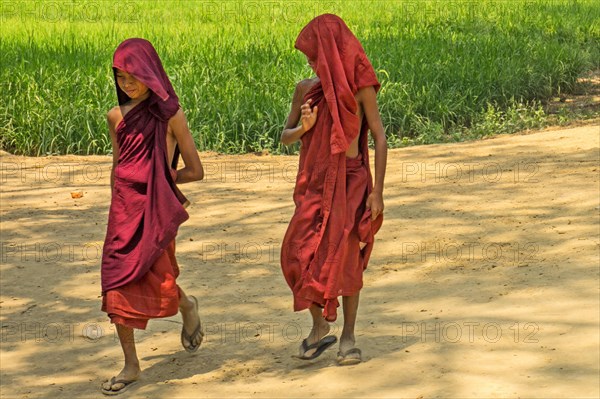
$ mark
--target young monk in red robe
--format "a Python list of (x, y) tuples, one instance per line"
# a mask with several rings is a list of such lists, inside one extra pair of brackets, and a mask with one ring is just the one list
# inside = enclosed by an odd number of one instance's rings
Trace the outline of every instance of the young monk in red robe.
[[(173, 88), (151, 43), (143, 39), (128, 39), (119, 45), (114, 55), (113, 68), (119, 105), (109, 111), (107, 117), (113, 148), (113, 167), (111, 176), (112, 196), (101, 270), (103, 302), (102, 307), (115, 325), (125, 357), (125, 364), (120, 373), (102, 385), (102, 392), (107, 395), (115, 395), (123, 392), (138, 379), (141, 372), (134, 342), (134, 329), (145, 329), (149, 319), (175, 315), (180, 310), (183, 320), (181, 342), (186, 351), (192, 352), (198, 349), (203, 336), (195, 297), (187, 296), (176, 283), (179, 271), (175, 256), (175, 238), (179, 225), (189, 218), (184, 207), (189, 203), (176, 185), (203, 179), (203, 169), (185, 117)], [(176, 166), (180, 153), (186, 166), (178, 171), (169, 166)]]
[[(299, 167), (294, 194), (295, 210), (282, 244), (281, 261), (283, 273), (294, 294), (294, 311), (309, 309), (313, 320), (312, 330), (300, 347), (299, 359), (312, 360), (337, 341), (336, 336), (327, 336), (330, 329), (329, 323), (336, 320), (336, 309), (339, 305), (338, 296), (342, 296), (344, 320), (337, 360), (340, 365), (356, 364), (362, 360), (360, 349), (356, 348), (354, 332), (363, 274), (372, 251), (374, 235), (382, 224), (384, 206), (382, 196), (387, 158), (387, 144), (376, 100), (376, 93), (380, 86), (373, 69), (360, 43), (341, 19), (335, 15), (325, 14), (314, 19), (303, 29), (296, 40), (295, 47), (305, 54), (309, 64), (317, 76), (297, 83), (286, 126), (281, 136), (281, 142), (286, 145), (301, 140)], [(375, 183), (373, 187), (369, 163), (367, 130), (370, 130), (375, 144)]]

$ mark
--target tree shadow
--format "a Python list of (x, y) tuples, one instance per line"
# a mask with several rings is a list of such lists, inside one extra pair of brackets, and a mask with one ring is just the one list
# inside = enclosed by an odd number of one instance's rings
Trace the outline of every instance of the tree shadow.
[[(294, 182), (278, 174), (253, 181), (227, 177), (181, 188), (192, 201), (189, 221), (181, 227), (177, 242), (177, 258), (182, 271), (178, 284), (200, 299), (200, 313), (208, 335), (199, 352), (190, 356), (179, 346), (180, 316), (151, 321), (147, 330), (135, 334), (144, 373), (142, 383), (130, 391), (135, 395), (151, 397), (198, 395), (203, 396), (324, 396), (485, 397), (497, 392), (505, 396), (531, 394), (538, 383), (540, 392), (595, 392), (598, 347), (589, 337), (597, 336), (598, 174), (598, 141), (570, 144), (557, 153), (551, 142), (583, 134), (576, 130), (547, 135), (548, 147), (528, 136), (460, 144), (417, 147), (390, 151), (386, 192), (386, 219), (367, 270), (357, 325), (357, 345), (363, 350), (364, 364), (340, 369), (335, 362), (337, 348), (330, 349), (314, 362), (306, 363), (290, 358), (311, 327), (306, 313), (292, 313), (292, 297), (279, 267), (279, 247), (293, 209), (291, 194)], [(84, 186), (81, 181), (57, 187), (56, 182), (24, 183), (11, 174), (2, 185), (1, 352), (3, 396), (56, 397), (99, 397), (99, 383), (120, 370), (122, 355), (113, 329), (100, 309), (99, 254), (90, 250), (103, 242), (109, 199), (107, 178)], [(268, 157), (260, 160), (260, 170), (268, 171), (294, 161), (296, 157)], [(82, 336), (85, 327), (102, 328), (102, 335), (95, 339)], [(84, 187), (84, 198), (74, 201), (68, 193), (77, 185)], [(450, 165), (462, 166), (462, 176), (442, 174)], [(516, 165), (535, 166), (515, 176)], [(337, 321), (332, 331), (339, 336), (342, 321)], [(253, 161), (244, 155), (233, 162)], [(555, 381), (562, 375), (570, 376), (569, 381)], [(497, 180), (492, 172), (503, 171)], [(218, 163), (222, 158), (206, 158)]]

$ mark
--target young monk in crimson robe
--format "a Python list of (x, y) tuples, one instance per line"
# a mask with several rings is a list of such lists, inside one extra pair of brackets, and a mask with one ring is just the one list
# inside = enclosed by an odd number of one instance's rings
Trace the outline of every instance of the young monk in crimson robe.
[[(180, 108), (178, 98), (151, 43), (143, 39), (128, 39), (119, 45), (114, 55), (113, 68), (119, 105), (108, 112), (107, 118), (113, 146), (113, 167), (111, 176), (112, 196), (101, 270), (103, 302), (102, 307), (116, 327), (126, 362), (120, 373), (102, 385), (102, 392), (107, 395), (115, 395), (123, 392), (138, 379), (140, 372), (134, 338), (134, 328), (145, 329), (149, 319), (175, 315), (180, 310), (183, 320), (181, 341), (186, 351), (192, 352), (198, 349), (203, 336), (195, 297), (187, 296), (176, 283), (179, 271), (175, 256), (175, 238), (179, 225), (189, 218), (184, 206), (189, 204), (176, 185), (203, 179), (203, 169), (184, 114)], [(178, 171), (168, 165), (176, 167), (180, 152), (186, 166)]]
[[(325, 14), (314, 19), (303, 29), (296, 40), (295, 47), (305, 54), (317, 77), (299, 82), (294, 93), (291, 110), (280, 141), (285, 145), (301, 140), (299, 167), (294, 194), (296, 208), (283, 241), (281, 255), (282, 269), (287, 282), (294, 294), (294, 311), (309, 309), (313, 320), (312, 330), (300, 347), (299, 359), (314, 359), (338, 340), (335, 336), (327, 336), (330, 329), (328, 322), (335, 321), (339, 295), (343, 297), (344, 322), (337, 360), (340, 365), (356, 364), (362, 360), (360, 350), (355, 347), (354, 330), (364, 269), (366, 269), (373, 245), (374, 235), (382, 224), (383, 201), (382, 195), (387, 158), (387, 144), (376, 100), (376, 93), (380, 86), (373, 69), (360, 43), (341, 19), (335, 15)], [(375, 144), (375, 185), (373, 186), (368, 157), (368, 130), (370, 130)]]

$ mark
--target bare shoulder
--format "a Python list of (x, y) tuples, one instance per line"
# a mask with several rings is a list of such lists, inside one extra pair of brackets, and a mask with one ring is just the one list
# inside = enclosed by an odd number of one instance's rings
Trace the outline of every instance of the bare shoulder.
[(315, 85), (319, 80), (318, 76), (312, 78), (308, 78), (301, 81), (297, 83), (296, 88), (296, 93), (302, 97), (309, 91), (311, 87)]
[(116, 106), (114, 107), (108, 111), (107, 115), (107, 119), (112, 120), (113, 120), (116, 118), (121, 118), (122, 116), (120, 106)]
[(167, 129), (167, 134), (173, 135), (177, 132), (182, 131), (180, 130), (187, 126), (187, 120), (184, 112), (180, 107), (175, 114), (169, 119)]
[(186, 135), (190, 133), (188, 124), (187, 119), (183, 110), (180, 107), (175, 114), (169, 119), (167, 129), (167, 135), (174, 137), (181, 137), (182, 134)]
[(181, 108), (179, 108), (175, 114), (169, 119), (169, 125), (175, 124), (183, 122), (186, 122), (186, 119), (185, 114)]
[(120, 106), (116, 106), (114, 107), (108, 111), (107, 116), (107, 120), (109, 124), (110, 127), (114, 129), (119, 121), (123, 118), (121, 111)]
[(318, 82), (319, 80), (319, 78), (317, 77), (314, 77), (310, 78), (304, 79), (297, 83), (296, 87), (299, 88), (304, 89), (308, 89)]

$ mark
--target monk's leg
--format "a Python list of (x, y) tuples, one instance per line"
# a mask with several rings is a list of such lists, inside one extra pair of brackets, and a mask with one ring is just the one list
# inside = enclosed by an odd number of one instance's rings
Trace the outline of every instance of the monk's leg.
[[(132, 381), (137, 380), (141, 371), (135, 345), (134, 329), (120, 324), (115, 324), (124, 355), (125, 365), (121, 372), (115, 377), (115, 381), (121, 380), (128, 381)], [(119, 383), (111, 384), (110, 381), (103, 384), (103, 388), (107, 390), (112, 390), (116, 391), (122, 388), (126, 384)]]
[[(309, 309), (311, 314), (313, 323), (311, 331), (306, 339), (308, 346), (318, 342), (325, 336), (329, 333), (330, 329), (329, 323), (325, 320), (323, 316), (322, 309), (318, 306), (313, 304)], [(301, 344), (299, 349), (300, 353), (300, 356), (311, 356), (318, 348), (311, 349), (305, 352), (304, 352)]]
[[(183, 290), (179, 288), (180, 297), (179, 304), (179, 309), (182, 316), (184, 329), (190, 337), (191, 336), (200, 322), (198, 311), (196, 308), (195, 301), (191, 297), (187, 296)], [(202, 337), (198, 334), (193, 340), (194, 342), (190, 343), (191, 345), (196, 346), (200, 344)]]
[(342, 333), (340, 339), (340, 352), (344, 353), (355, 347), (355, 336), (354, 332), (358, 308), (359, 302), (359, 292), (351, 296), (343, 296), (343, 307), (344, 323)]

